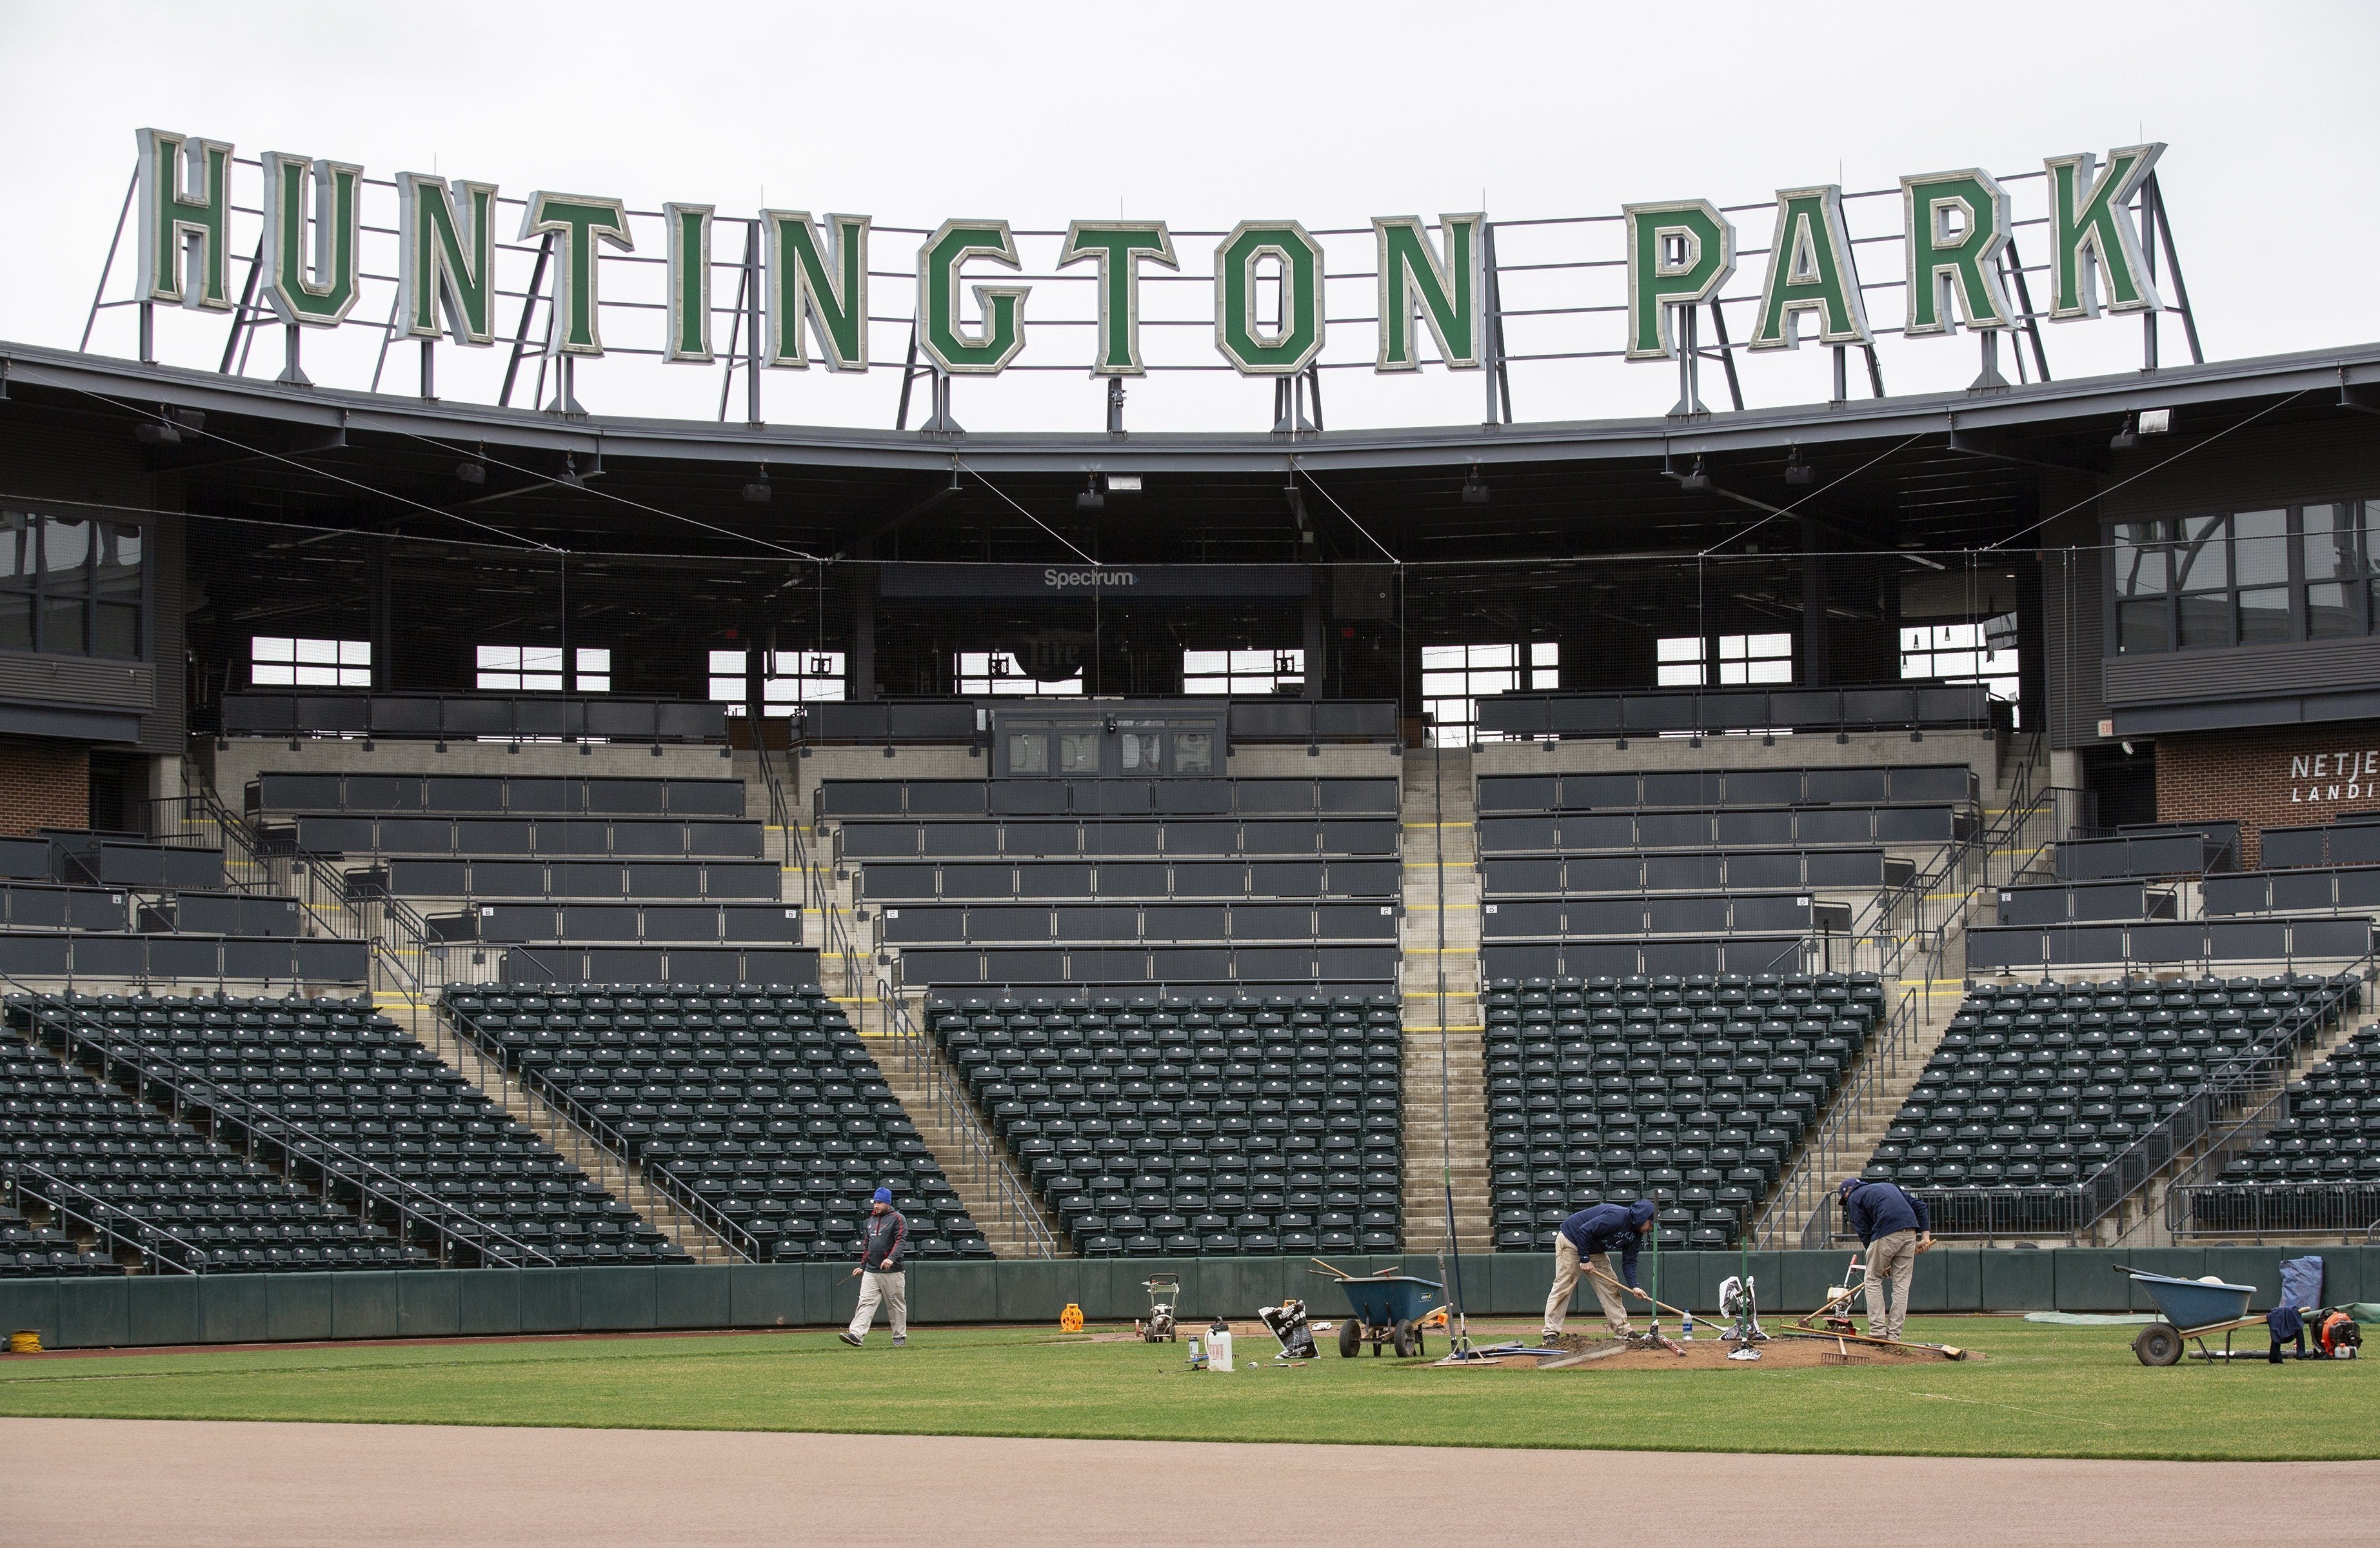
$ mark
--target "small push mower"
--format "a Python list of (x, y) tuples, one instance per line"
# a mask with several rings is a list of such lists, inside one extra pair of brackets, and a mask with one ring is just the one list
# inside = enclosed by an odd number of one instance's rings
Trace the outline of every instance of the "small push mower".
[(1354, 1358), (1364, 1345), (1369, 1344), (1376, 1358), (1388, 1347), (1400, 1358), (1411, 1358), (1426, 1352), (1422, 1323), (1444, 1290), (1441, 1284), (1399, 1274), (1378, 1274), (1353, 1276), (1320, 1260), (1314, 1259), (1347, 1296), (1353, 1313), (1338, 1329), (1338, 1348), (1343, 1358)]
[(1142, 1286), (1150, 1296), (1150, 1310), (1147, 1319), (1135, 1319), (1135, 1329), (1145, 1343), (1174, 1342), (1178, 1336), (1176, 1308), (1179, 1297), (1179, 1276), (1173, 1274), (1153, 1273)]

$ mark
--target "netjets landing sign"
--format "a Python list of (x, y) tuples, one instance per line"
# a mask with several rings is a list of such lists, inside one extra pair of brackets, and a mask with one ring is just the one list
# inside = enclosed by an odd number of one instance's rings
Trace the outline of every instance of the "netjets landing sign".
[[(760, 212), (761, 363), (773, 368), (868, 371), (871, 217), (771, 208)], [(1907, 336), (2013, 326), (2001, 255), (2014, 224), (2008, 192), (1990, 174), (1971, 167), (1900, 178)], [(1486, 335), (1482, 213), (1374, 217), (1378, 372), (1415, 371), (1427, 350), (1451, 370), (1479, 367)], [(288, 324), (332, 328), (348, 318), (362, 287), (362, 166), (324, 158), (264, 152), (260, 299)], [(484, 347), (495, 339), (497, 186), (404, 171), (397, 176), (397, 335)], [(2152, 144), (2047, 158), (2052, 321), (2155, 310), (2160, 305), (2129, 204), (2164, 148)], [(1326, 340), (1323, 246), (1294, 219), (1242, 221), (1213, 246), (1214, 349), (1241, 374), (1293, 375), (1314, 362)], [(162, 130), (139, 130), (140, 299), (230, 311), (231, 144)], [(998, 375), (1025, 347), (1031, 286), (997, 278), (1021, 267), (1016, 239), (1005, 219), (946, 219), (915, 252), (917, 345), (943, 372)], [(1779, 189), (1751, 349), (1873, 342), (1837, 184)], [(1712, 201), (1694, 199), (1626, 205), (1625, 356), (1638, 361), (1676, 357), (1675, 310), (1712, 299), (1736, 270), (1737, 230)], [(599, 253), (634, 250), (627, 205), (619, 198), (540, 190), (527, 195), (516, 239), (550, 245), (551, 349), (571, 356), (601, 356)], [(1099, 300), (1093, 374), (1140, 375), (1142, 275), (1188, 262), (1162, 220), (1080, 220), (1070, 225), (1058, 262), (1095, 277)], [(670, 201), (661, 211), (667, 278), (663, 358), (677, 362), (714, 362), (711, 245), (715, 206)]]

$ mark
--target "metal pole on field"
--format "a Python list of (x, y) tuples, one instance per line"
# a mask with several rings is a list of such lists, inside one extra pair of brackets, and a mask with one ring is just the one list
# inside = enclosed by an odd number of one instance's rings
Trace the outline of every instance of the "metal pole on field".
[(1446, 1239), (1451, 1255), (1450, 1335), (1451, 1352), (1457, 1355), (1468, 1354), (1467, 1315), (1461, 1281), (1460, 1248), (1451, 1180), (1451, 1115), (1449, 1031), (1447, 1022), (1445, 872), (1443, 839), (1442, 749), (1432, 732), (1434, 871), (1436, 890), (1436, 999), (1440, 1051), (1442, 1179), (1445, 1207)]

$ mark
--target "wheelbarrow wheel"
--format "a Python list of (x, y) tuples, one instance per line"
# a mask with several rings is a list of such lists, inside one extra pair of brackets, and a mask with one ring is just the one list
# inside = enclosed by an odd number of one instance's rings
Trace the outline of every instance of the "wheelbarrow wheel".
[(1416, 1335), (1410, 1322), (1401, 1319), (1392, 1325), (1391, 1339), (1395, 1354), (1400, 1358), (1411, 1358), (1415, 1352)]
[(2169, 1323), (2159, 1322), (2143, 1328), (2133, 1343), (2134, 1353), (2142, 1364), (2152, 1367), (2168, 1367), (2179, 1363), (2183, 1352), (2183, 1340), (2180, 1330)]
[(1338, 1348), (1342, 1358), (1353, 1358), (1357, 1355), (1362, 1342), (1362, 1330), (1357, 1321), (1351, 1317), (1341, 1323), (1338, 1335)]

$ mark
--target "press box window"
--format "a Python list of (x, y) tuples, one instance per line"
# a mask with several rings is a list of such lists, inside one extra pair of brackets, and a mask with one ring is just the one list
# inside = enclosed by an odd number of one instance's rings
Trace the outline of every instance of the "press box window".
[[(765, 652), (761, 653), (763, 674), (760, 688), (764, 715), (789, 717), (803, 703), (844, 701), (847, 696), (844, 652)], [(730, 704), (729, 715), (745, 713), (751, 652), (738, 651), (708, 652), (710, 701)]]
[(258, 687), (371, 687), (371, 647), (370, 641), (265, 637), (251, 637), (251, 684)]
[(1045, 681), (1029, 676), (1013, 652), (957, 652), (953, 657), (953, 674), (960, 696), (1014, 696), (1029, 697), (1080, 696), (1085, 690), (1080, 674), (1067, 678)]
[[(561, 647), (481, 645), (477, 648), (476, 687), (481, 690), (524, 692), (560, 691), (565, 687), (563, 671), (564, 652)], [(608, 692), (610, 689), (610, 654), (608, 648), (577, 648), (572, 653), (576, 669), (570, 686), (579, 692)]]
[(1278, 650), (1186, 650), (1183, 652), (1184, 693), (1210, 694), (1245, 696), (1266, 695), (1302, 688), (1305, 677), (1303, 649)]
[(1657, 640), (1657, 687), (1702, 687), (1710, 684), (1709, 664), (1716, 660), (1718, 683), (1723, 687), (1792, 682), (1792, 635), (1778, 633), (1720, 635), (1712, 640), (1700, 637), (1668, 637)]
[(1548, 689), (1560, 687), (1558, 642), (1536, 642), (1529, 644), (1423, 646), (1422, 654), (1424, 708), (1433, 717), (1437, 745), (1467, 745), (1476, 739), (1477, 700), (1522, 689), (1524, 683), (1534, 689)]

